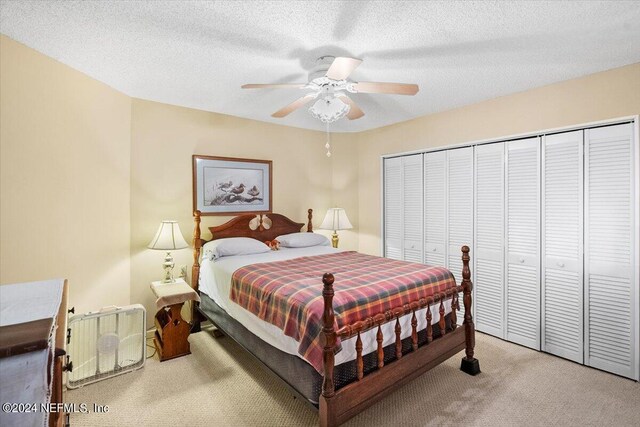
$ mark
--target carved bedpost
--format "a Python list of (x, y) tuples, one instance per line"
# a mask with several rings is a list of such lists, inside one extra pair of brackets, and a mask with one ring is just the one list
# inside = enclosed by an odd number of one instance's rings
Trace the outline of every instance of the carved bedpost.
[(201, 234), (200, 229), (201, 215), (201, 211), (197, 210), (194, 213), (194, 224), (193, 241), (194, 249), (193, 254), (192, 281), (192, 288), (197, 291), (199, 286), (199, 272), (200, 266), (199, 261), (201, 249), (201, 240), (200, 238)]
[(334, 348), (336, 343), (337, 335), (334, 326), (334, 315), (333, 306), (334, 288), (333, 290), (334, 276), (330, 273), (323, 274), (323, 292), (324, 308), (322, 322), (323, 326), (321, 336), (323, 347), (323, 377), (322, 390), (319, 402), (319, 421), (320, 427), (333, 427), (339, 424), (336, 416), (336, 412), (334, 406), (335, 387), (334, 382)]
[(312, 215), (313, 217), (313, 209), (308, 209), (308, 217), (307, 232), (313, 232)]
[(462, 274), (462, 281), (461, 285), (463, 289), (464, 319), (463, 323), (465, 330), (465, 350), (466, 356), (462, 359), (461, 366), (461, 370), (471, 375), (475, 375), (480, 373), (479, 362), (474, 356), (475, 336), (475, 327), (473, 321), (471, 309), (472, 307), (472, 295), (473, 285), (470, 279), (471, 275), (469, 264), (470, 258), (469, 253), (470, 249), (466, 245), (461, 248), (463, 265)]
[[(199, 262), (202, 243), (200, 230), (201, 214), (201, 210), (196, 210), (194, 213), (194, 224), (193, 243), (194, 247), (193, 256), (194, 260), (192, 269), (191, 284), (192, 288), (197, 292), (199, 288), (199, 274), (200, 266)], [(192, 301), (192, 332), (198, 332), (201, 330), (200, 326), (201, 318), (197, 310), (197, 303)]]
[(326, 399), (335, 395), (334, 378), (334, 349), (336, 342), (336, 333), (334, 327), (334, 315), (333, 306), (334, 288), (333, 290), (334, 276), (330, 273), (323, 274), (323, 283), (324, 285), (322, 294), (324, 299), (323, 326), (322, 330), (324, 350), (323, 351), (323, 363), (324, 371), (323, 375), (322, 394)]

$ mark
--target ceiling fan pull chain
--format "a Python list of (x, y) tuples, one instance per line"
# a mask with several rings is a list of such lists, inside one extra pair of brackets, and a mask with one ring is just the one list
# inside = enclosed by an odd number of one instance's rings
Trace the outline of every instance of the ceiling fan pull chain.
[(331, 158), (331, 154), (330, 147), (331, 149), (330, 140), (329, 124), (327, 121), (326, 125), (327, 141), (325, 145), (325, 147), (327, 150), (326, 156)]

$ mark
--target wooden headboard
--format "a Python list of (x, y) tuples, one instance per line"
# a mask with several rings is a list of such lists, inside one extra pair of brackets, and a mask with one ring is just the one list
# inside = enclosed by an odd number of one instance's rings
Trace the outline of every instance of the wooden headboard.
[[(263, 242), (274, 239), (280, 235), (299, 232), (306, 224), (295, 222), (283, 215), (274, 213), (258, 214), (246, 214), (235, 217), (222, 225), (209, 227), (212, 237), (209, 241), (201, 238), (200, 221), (201, 223), (201, 213), (198, 209), (194, 213), (194, 232), (193, 237), (194, 253), (193, 251), (194, 262), (192, 270), (191, 286), (197, 291), (199, 287), (199, 276), (201, 248), (206, 243), (210, 241), (223, 238), (238, 237), (247, 237), (256, 239)], [(313, 232), (312, 218), (313, 210), (308, 208), (308, 221), (306, 225), (306, 232)]]

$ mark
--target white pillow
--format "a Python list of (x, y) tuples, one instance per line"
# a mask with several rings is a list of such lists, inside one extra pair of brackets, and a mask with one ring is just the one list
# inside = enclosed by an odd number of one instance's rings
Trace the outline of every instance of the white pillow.
[(215, 260), (223, 257), (241, 255), (247, 255), (265, 253), (272, 250), (264, 243), (252, 238), (242, 237), (237, 237), (233, 238), (226, 238), (210, 241), (203, 246), (204, 256), (209, 258), (211, 260)]
[(280, 242), (280, 246), (290, 248), (297, 248), (317, 246), (329, 246), (330, 242), (328, 238), (322, 235), (309, 232), (299, 232), (280, 236), (276, 238)]

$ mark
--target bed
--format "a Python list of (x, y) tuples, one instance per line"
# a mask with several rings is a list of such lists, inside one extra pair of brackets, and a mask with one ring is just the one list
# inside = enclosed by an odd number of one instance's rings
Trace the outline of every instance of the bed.
[[(323, 246), (284, 249), (260, 254), (223, 258), (213, 261), (206, 253), (207, 242), (230, 237), (248, 237), (268, 242), (279, 236), (302, 231), (313, 233), (312, 212), (309, 208), (307, 224), (299, 223), (277, 213), (240, 215), (219, 226), (209, 227), (212, 236), (210, 240), (201, 239), (201, 216), (199, 210), (194, 212), (194, 263), (192, 273), (192, 285), (200, 294), (202, 302), (194, 307), (194, 332), (200, 331), (200, 321), (209, 320), (224, 334), (233, 339), (285, 384), (294, 395), (318, 409), (320, 426), (333, 426), (341, 424), (402, 385), (465, 349), (460, 370), (472, 375), (479, 373), (479, 363), (474, 357), (474, 327), (471, 311), (471, 292), (469, 247), (462, 247), (463, 272), (460, 286), (447, 269), (370, 256)], [(463, 292), (464, 317), (462, 327), (458, 327), (457, 310), (460, 306), (459, 292)]]

